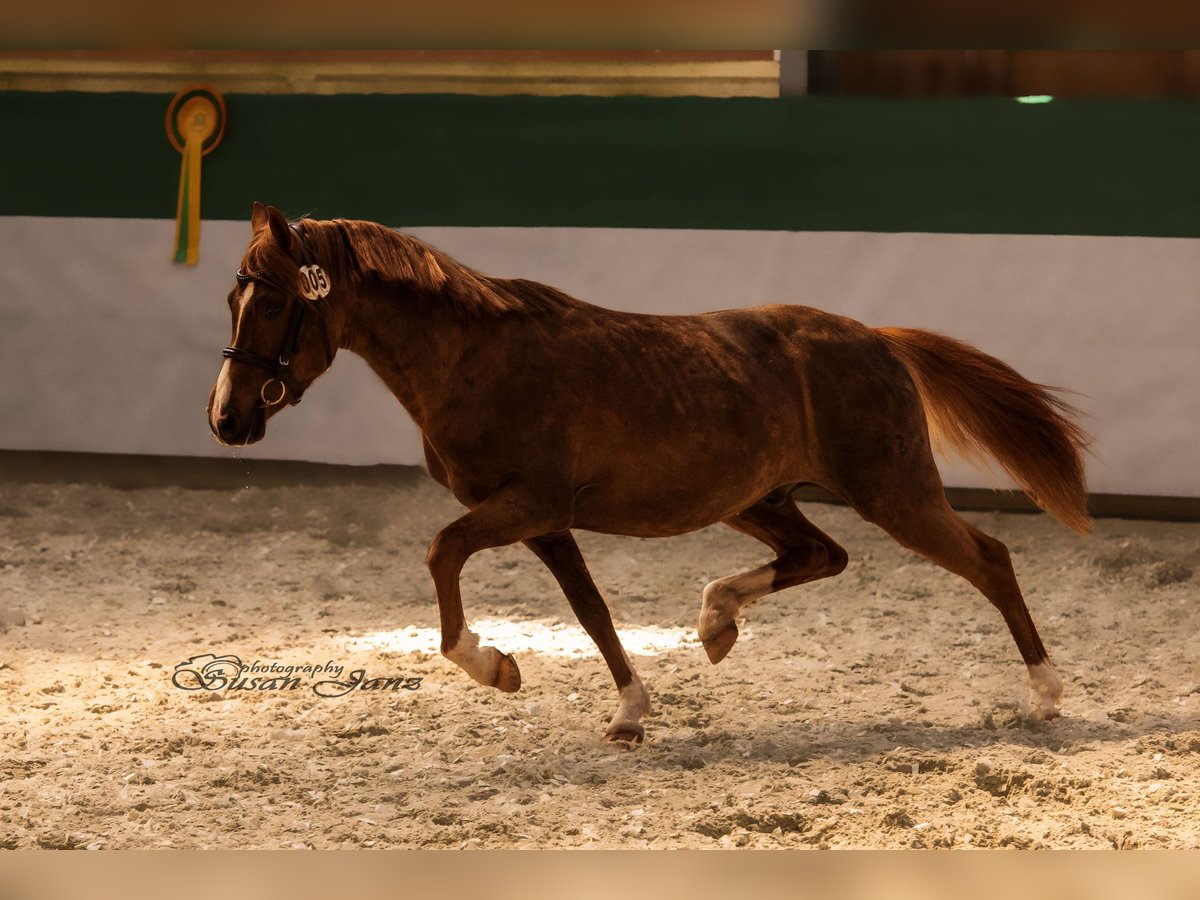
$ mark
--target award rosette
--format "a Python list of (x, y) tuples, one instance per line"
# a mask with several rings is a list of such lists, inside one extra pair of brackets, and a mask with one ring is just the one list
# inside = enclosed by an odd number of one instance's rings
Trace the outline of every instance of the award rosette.
[(182, 159), (178, 194), (174, 261), (195, 265), (198, 259), (201, 213), (200, 193), (201, 185), (201, 158), (216, 148), (223, 136), (227, 118), (225, 102), (220, 93), (208, 86), (192, 86), (183, 89), (171, 100), (166, 117), (166, 132), (171, 143), (182, 155)]

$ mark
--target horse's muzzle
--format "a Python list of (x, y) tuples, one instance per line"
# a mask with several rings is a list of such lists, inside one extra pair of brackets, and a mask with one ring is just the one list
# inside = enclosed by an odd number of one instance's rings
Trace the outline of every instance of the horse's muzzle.
[(246, 413), (240, 413), (224, 408), (215, 419), (210, 420), (210, 427), (220, 443), (229, 446), (245, 446), (261, 440), (265, 434), (265, 423), (266, 417), (261, 409), (254, 409)]

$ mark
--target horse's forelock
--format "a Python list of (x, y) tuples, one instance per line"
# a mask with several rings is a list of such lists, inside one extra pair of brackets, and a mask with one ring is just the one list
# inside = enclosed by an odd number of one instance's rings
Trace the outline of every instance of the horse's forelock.
[(293, 259), (289, 249), (280, 246), (269, 228), (262, 228), (252, 239), (247, 249), (243, 269), (258, 279), (273, 286), (285, 293), (295, 293), (299, 284), (299, 263)]

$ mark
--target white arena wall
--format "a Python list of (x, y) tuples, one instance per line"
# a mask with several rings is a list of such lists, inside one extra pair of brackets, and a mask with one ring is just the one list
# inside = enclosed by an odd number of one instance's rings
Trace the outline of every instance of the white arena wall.
[[(1073, 388), (1095, 441), (1089, 486), (1099, 493), (1200, 497), (1200, 324), (1196, 296), (1200, 283), (1200, 248), (1196, 239), (1174, 238), (583, 228), (435, 228), (407, 229), (476, 269), (544, 281), (599, 305), (646, 312), (686, 313), (775, 302), (801, 303), (847, 315), (871, 324), (931, 328), (959, 337), (1007, 361), (1032, 380)], [(232, 451), (214, 443), (203, 412), (230, 330), (225, 298), (250, 233), (245, 221), (205, 221), (198, 267), (170, 263), (173, 220), (26, 217), (0, 217), (4, 263), (0, 268), (0, 449), (290, 459), (344, 464), (421, 463), (419, 435), (404, 412), (362, 362), (345, 351), (299, 405), (277, 415), (260, 445)], [(945, 482), (951, 487), (1005, 487), (1007, 479), (952, 458), (941, 463)]]

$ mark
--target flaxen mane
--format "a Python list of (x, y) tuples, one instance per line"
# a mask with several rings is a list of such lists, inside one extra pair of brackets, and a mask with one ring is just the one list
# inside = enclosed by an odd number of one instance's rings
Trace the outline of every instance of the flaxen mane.
[[(297, 224), (314, 259), (336, 279), (350, 277), (356, 284), (375, 281), (440, 299), (465, 312), (532, 314), (544, 309), (580, 304), (577, 300), (551, 287), (524, 279), (507, 279), (491, 277), (460, 264), (445, 253), (413, 237), (372, 222), (338, 219), (325, 221), (302, 219)], [(280, 245), (269, 229), (264, 228), (252, 239), (243, 266), (264, 280), (290, 292), (299, 277), (299, 263)]]

